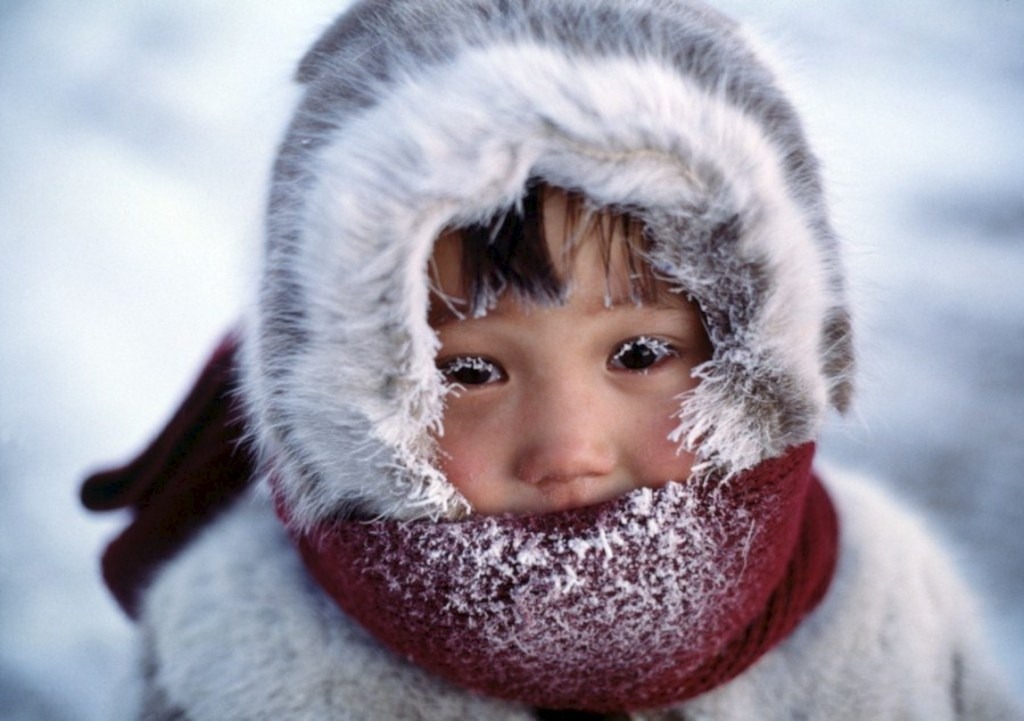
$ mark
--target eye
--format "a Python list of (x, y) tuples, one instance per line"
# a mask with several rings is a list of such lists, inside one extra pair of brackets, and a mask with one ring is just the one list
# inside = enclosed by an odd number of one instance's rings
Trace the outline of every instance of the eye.
[(614, 369), (638, 372), (644, 372), (656, 366), (667, 358), (679, 356), (677, 352), (667, 341), (656, 338), (645, 336), (641, 336), (625, 341), (617, 347), (609, 360), (609, 366)]
[(504, 381), (506, 377), (503, 369), (496, 363), (480, 356), (461, 356), (446, 361), (439, 364), (438, 369), (445, 378), (447, 383), (465, 386), (481, 386)]

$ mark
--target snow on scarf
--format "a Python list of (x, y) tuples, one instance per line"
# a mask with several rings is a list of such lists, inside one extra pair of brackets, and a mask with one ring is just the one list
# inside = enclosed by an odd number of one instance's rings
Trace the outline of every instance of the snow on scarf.
[[(831, 502), (810, 469), (815, 446), (806, 444), (720, 485), (670, 483), (657, 490), (644, 488), (600, 505), (537, 516), (473, 517), (458, 521), (336, 520), (294, 535), (309, 571), (340, 606), (389, 648), (457, 685), (489, 695), (536, 706), (608, 712), (662, 706), (689, 698), (736, 676), (788, 634), (825, 594), (835, 563), (837, 527)], [(287, 524), (287, 509), (279, 502), (278, 510)]]

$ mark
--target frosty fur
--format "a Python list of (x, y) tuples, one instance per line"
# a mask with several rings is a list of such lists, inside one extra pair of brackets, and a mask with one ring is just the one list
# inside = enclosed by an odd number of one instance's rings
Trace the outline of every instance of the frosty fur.
[(697, 473), (726, 477), (814, 437), (829, 404), (846, 407), (852, 361), (848, 319), (833, 233), (827, 220), (816, 165), (792, 109), (733, 24), (702, 5), (664, 0), (402, 1), (358, 3), (310, 52), (298, 73), (306, 91), (277, 161), (270, 207), (265, 267), (258, 306), (247, 322), (244, 394), (263, 461), (280, 475), (280, 490), (296, 525), (303, 528), (355, 504), (370, 512), (399, 517), (448, 515), (466, 506), (437, 468), (431, 430), (439, 430), (445, 392), (434, 363), (437, 340), (427, 323), (427, 263), (434, 239), (444, 226), (484, 220), (517, 203), (530, 177), (583, 192), (594, 204), (626, 208), (642, 219), (655, 236), (654, 266), (700, 303), (714, 348), (713, 358), (698, 369), (702, 383), (681, 405), (673, 440), (697, 455)]
[[(169, 565), (148, 593), (142, 616), (150, 669), (141, 717), (150, 721), (317, 721), (420, 720), (526, 721), (533, 718), (529, 709), (476, 696), (444, 684), (381, 648), (349, 619), (310, 581), (273, 511), (259, 500), (245, 499)], [(977, 648), (971, 603), (943, 557), (917, 522), (887, 497), (859, 479), (832, 474), (828, 485), (844, 523), (839, 566), (829, 594), (809, 618), (784, 642), (736, 679), (670, 710), (633, 714), (632, 719), (692, 721), (791, 721), (797, 719), (840, 721), (1001, 721), (1022, 717), (993, 679)]]

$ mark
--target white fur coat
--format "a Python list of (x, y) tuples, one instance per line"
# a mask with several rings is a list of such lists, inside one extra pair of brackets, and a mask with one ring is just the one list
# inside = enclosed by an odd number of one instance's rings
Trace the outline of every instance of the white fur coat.
[[(529, 709), (472, 695), (433, 678), (379, 646), (341, 612), (309, 578), (273, 512), (260, 497), (245, 497), (167, 568), (146, 596), (143, 616), (147, 677), (142, 719), (149, 721), (464, 721), (526, 721), (533, 718)], [(833, 475), (826, 483), (836, 502), (842, 526), (838, 569), (826, 599), (792, 636), (733, 681), (672, 709), (633, 714), (633, 719), (695, 721), (1012, 721), (1024, 718), (997, 681), (982, 652), (971, 601), (946, 560), (919, 523), (907, 511), (861, 479)]]

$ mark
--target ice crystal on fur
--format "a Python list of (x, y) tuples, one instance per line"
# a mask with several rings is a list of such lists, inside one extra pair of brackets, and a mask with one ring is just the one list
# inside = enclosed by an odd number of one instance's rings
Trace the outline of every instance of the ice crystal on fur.
[[(359, 15), (373, 33), (346, 35), (358, 22), (338, 24), (303, 62), (304, 98), (278, 160), (268, 224), (268, 252), (258, 317), (260, 353), (249, 356), (247, 392), (264, 451), (282, 459), (288, 502), (301, 522), (311, 524), (353, 505), (394, 517), (445, 516), (461, 501), (439, 473), (428, 440), (445, 392), (436, 376), (434, 336), (427, 322), (428, 264), (434, 241), (442, 229), (481, 222), (517, 205), (530, 178), (579, 192), (596, 207), (626, 208), (650, 231), (653, 269), (698, 301), (707, 318), (714, 354), (695, 393), (681, 413), (674, 439), (698, 454), (699, 467), (732, 475), (815, 435), (829, 403), (846, 406), (852, 357), (837, 243), (827, 217), (817, 166), (793, 109), (758, 58), (732, 39), (733, 28), (703, 9), (670, 21), (655, 2), (605, 4), (602, 24), (577, 24), (575, 2), (515, 2), (505, 12), (481, 17), (472, 2), (445, 3), (430, 34), (406, 15)], [(377, 74), (368, 79), (364, 54), (372, 54)]]

